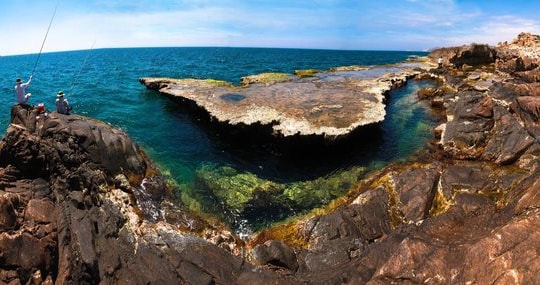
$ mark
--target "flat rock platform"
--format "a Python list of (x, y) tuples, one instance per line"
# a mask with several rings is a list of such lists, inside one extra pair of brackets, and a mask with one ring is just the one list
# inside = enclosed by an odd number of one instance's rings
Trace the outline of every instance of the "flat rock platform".
[(373, 124), (383, 121), (385, 116), (385, 96), (387, 92), (406, 83), (408, 79), (420, 74), (422, 70), (430, 67), (427, 63), (420, 61), (408, 61), (394, 65), (371, 67), (357, 66), (339, 67), (324, 71), (311, 70), (297, 71), (293, 74), (277, 73), (266, 73), (243, 77), (239, 86), (228, 82), (208, 79), (141, 78), (140, 82), (149, 89), (158, 91), (162, 94), (182, 102), (194, 103), (206, 111), (213, 120), (233, 126), (250, 125), (271, 126), (274, 136), (322, 136), (327, 139), (331, 139), (346, 135), (362, 126)]

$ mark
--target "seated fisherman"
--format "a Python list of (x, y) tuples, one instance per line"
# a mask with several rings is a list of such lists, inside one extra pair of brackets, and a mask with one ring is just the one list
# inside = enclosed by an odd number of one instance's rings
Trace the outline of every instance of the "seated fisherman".
[(63, 91), (59, 91), (57, 94), (57, 98), (55, 102), (57, 110), (58, 113), (63, 114), (69, 114), (69, 112), (72, 108), (73, 107), (69, 106), (67, 99), (64, 98), (64, 94)]

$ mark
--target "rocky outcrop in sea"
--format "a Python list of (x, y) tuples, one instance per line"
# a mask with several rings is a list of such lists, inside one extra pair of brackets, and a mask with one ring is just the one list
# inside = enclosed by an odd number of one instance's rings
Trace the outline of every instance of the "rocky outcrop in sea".
[(313, 141), (319, 136), (328, 141), (345, 137), (362, 127), (382, 122), (385, 116), (385, 96), (390, 90), (403, 85), (409, 79), (419, 74), (421, 69), (429, 67), (426, 62), (416, 61), (387, 66), (369, 67), (354, 66), (337, 68), (325, 71), (311, 70), (298, 70), (295, 74), (267, 73), (243, 77), (239, 87), (223, 81), (195, 79), (141, 78), (140, 82), (150, 89), (158, 91), (183, 105), (196, 109), (201, 115), (229, 130), (252, 132), (248, 135), (264, 135), (285, 138), (289, 144), (293, 139), (298, 137)]
[(191, 213), (175, 203), (174, 194), (163, 178), (137, 145), (122, 132), (104, 123), (75, 115), (66, 116), (52, 113), (45, 117), (34, 110), (15, 105), (12, 109), (12, 122), (0, 147), (0, 281), (10, 284), (384, 284), (535, 284), (540, 270), (537, 251), (540, 246), (540, 171), (538, 76), (539, 59), (535, 56), (540, 49), (538, 36), (521, 33), (514, 41), (493, 47), (478, 44), (432, 51), (430, 58), (435, 59), (441, 56), (445, 59), (443, 68), (424, 68), (414, 78), (436, 78), (442, 82), (440, 87), (423, 90), (417, 94), (441, 116), (441, 124), (434, 131), (437, 139), (407, 162), (396, 162), (367, 176), (353, 185), (347, 194), (300, 218), (262, 231), (242, 240), (220, 223)]

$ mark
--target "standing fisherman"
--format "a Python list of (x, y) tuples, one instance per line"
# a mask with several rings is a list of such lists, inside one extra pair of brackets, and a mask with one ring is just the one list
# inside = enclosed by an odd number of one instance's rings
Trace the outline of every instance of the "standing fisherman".
[(32, 74), (29, 79), (26, 83), (22, 83), (22, 81), (19, 77), (16, 81), (15, 91), (16, 93), (17, 99), (17, 103), (20, 104), (27, 104), (28, 100), (31, 95), (30, 93), (26, 93), (26, 88), (29, 87), (30, 83), (32, 79)]
[(26, 89), (30, 84), (30, 83), (38, 65), (41, 54), (46, 40), (50, 29), (58, 7), (59, 1), (56, 6), (52, 17), (50, 21), (43, 41), (31, 74), (29, 79), (26, 83), (22, 83), (22, 81), (19, 77), (16, 81), (15, 91), (17, 96), (17, 100), (18, 104), (23, 104), (27, 105), (28, 100), (31, 95), (30, 93), (26, 93)]

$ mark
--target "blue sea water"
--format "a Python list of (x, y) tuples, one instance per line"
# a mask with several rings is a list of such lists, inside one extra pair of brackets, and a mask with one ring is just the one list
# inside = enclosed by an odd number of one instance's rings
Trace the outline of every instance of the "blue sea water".
[(32, 93), (31, 104), (43, 102), (48, 109), (53, 109), (57, 91), (63, 90), (75, 113), (105, 121), (125, 131), (139, 144), (179, 188), (188, 196), (198, 191), (194, 182), (197, 169), (206, 164), (225, 165), (244, 171), (250, 171), (271, 180), (282, 181), (306, 180), (347, 167), (358, 165), (382, 164), (405, 157), (424, 145), (425, 141), (431, 137), (430, 118), (420, 106), (405, 113), (399, 113), (417, 103), (411, 94), (421, 87), (421, 83), (408, 85), (404, 89), (396, 90), (388, 101), (388, 116), (381, 126), (383, 137), (377, 139), (371, 149), (351, 150), (352, 155), (331, 160), (316, 160), (298, 164), (281, 161), (260, 149), (238, 149), (224, 143), (208, 129), (201, 126), (197, 120), (184, 111), (174, 102), (146, 88), (137, 81), (140, 77), (209, 78), (239, 83), (240, 77), (265, 72), (283, 72), (290, 73), (298, 69), (314, 69), (325, 70), (332, 67), (352, 65), (380, 65), (401, 62), (413, 55), (426, 55), (421, 52), (381, 51), (352, 51), (256, 48), (189, 47), (183, 48), (137, 48), (103, 49), (48, 53), (0, 57), (0, 101), (4, 111), (0, 113), (0, 131), (4, 132), (9, 123), (11, 105), (15, 102), (14, 87), (16, 78), (27, 80), (37, 62), (34, 78), (28, 92)]

